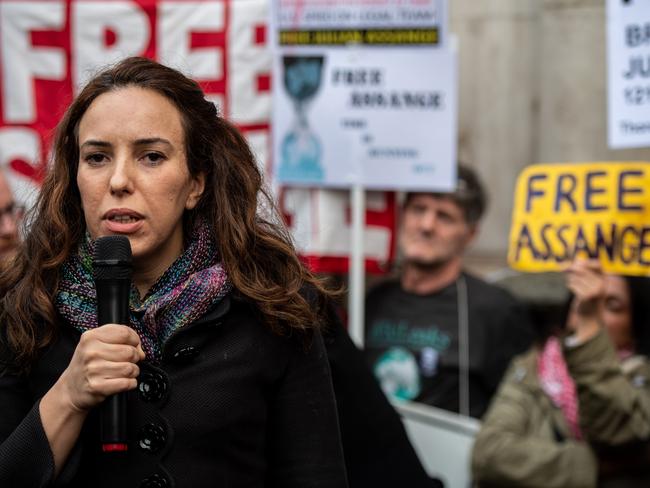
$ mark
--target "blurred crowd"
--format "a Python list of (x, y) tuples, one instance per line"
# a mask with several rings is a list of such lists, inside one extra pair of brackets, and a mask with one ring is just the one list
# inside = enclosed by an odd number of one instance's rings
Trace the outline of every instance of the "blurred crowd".
[(403, 204), (398, 237), (400, 259), (398, 275), (373, 287), (366, 298), (365, 354), (367, 363), (385, 394), (395, 400), (410, 400), (481, 419), (481, 427), (471, 452), (471, 474), (476, 486), (559, 487), (648, 486), (650, 482), (650, 307), (650, 279), (605, 274), (597, 260), (577, 260), (567, 265), (563, 274), (568, 297), (561, 303), (526, 300), (525, 293), (510, 292), (465, 271), (464, 252), (477, 237), (480, 219), (486, 204), (486, 193), (473, 169), (460, 164), (456, 191), (448, 194), (426, 193), (406, 194)]

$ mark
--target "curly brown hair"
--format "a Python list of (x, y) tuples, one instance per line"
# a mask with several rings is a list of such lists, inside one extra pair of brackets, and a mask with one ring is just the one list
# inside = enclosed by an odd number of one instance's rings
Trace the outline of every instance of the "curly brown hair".
[[(76, 250), (86, 231), (80, 195), (76, 180), (79, 157), (77, 130), (80, 120), (93, 101), (103, 93), (129, 86), (153, 90), (169, 99), (180, 112), (184, 131), (188, 168), (192, 176), (205, 175), (205, 189), (197, 206), (183, 216), (186, 237), (198, 217), (205, 218), (210, 225), (215, 243), (237, 293), (255, 303), (266, 324), (278, 334), (293, 329), (308, 331), (318, 326), (324, 300), (330, 294), (321, 281), (307, 270), (297, 256), (291, 238), (263, 184), (263, 177), (246, 140), (236, 127), (219, 115), (214, 104), (207, 100), (198, 84), (178, 71), (143, 57), (130, 57), (101, 72), (89, 81), (70, 106), (58, 126), (53, 146), (52, 165), (46, 176), (35, 207), (27, 216), (26, 237), (13, 261), (0, 272), (0, 318), (8, 343), (13, 350), (20, 369), (26, 369), (39, 350), (51, 342), (57, 331), (56, 311), (53, 302), (58, 286), (60, 268), (70, 254)], [(309, 300), (305, 295), (305, 289), (311, 290)]]

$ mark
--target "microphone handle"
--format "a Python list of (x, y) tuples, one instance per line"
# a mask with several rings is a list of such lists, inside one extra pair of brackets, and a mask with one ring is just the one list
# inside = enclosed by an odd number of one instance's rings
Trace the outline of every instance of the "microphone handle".
[[(122, 452), (128, 450), (127, 425), (127, 405), (126, 391), (108, 397), (101, 406), (100, 417), (102, 451), (107, 452)], [(110, 323), (129, 325), (129, 296), (131, 283), (129, 279), (107, 279), (105, 280), (96, 280), (98, 324), (99, 326)]]
[(109, 396), (101, 406), (100, 414), (101, 436), (102, 451), (107, 452), (123, 452), (128, 450), (127, 427), (126, 423), (127, 415), (127, 402), (126, 393), (122, 392)]

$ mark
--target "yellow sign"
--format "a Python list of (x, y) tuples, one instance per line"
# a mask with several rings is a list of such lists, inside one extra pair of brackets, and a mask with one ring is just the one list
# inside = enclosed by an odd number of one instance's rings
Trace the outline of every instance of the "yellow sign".
[(598, 258), (607, 273), (650, 275), (650, 162), (597, 162), (565, 164), (540, 164), (527, 167), (520, 175), (516, 186), (508, 255), (508, 262), (514, 269), (533, 272), (558, 271), (575, 258)]

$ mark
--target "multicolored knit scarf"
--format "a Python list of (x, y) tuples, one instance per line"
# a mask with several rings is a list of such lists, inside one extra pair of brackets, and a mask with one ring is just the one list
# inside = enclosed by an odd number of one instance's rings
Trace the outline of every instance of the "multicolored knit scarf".
[(542, 389), (551, 399), (555, 405), (561, 409), (572, 433), (576, 439), (583, 439), (579, 423), (579, 405), (575, 383), (568, 370), (559, 339), (553, 336), (546, 341), (544, 348), (538, 356), (538, 376)]
[[(226, 271), (218, 260), (217, 251), (211, 239), (209, 229), (205, 223), (200, 223), (193, 233), (189, 246), (154, 284), (142, 301), (137, 290), (132, 284), (130, 298), (130, 326), (138, 333), (147, 359), (153, 362), (160, 362), (163, 345), (174, 332), (197, 320), (219, 302), (232, 289)], [(93, 279), (92, 260), (95, 244), (88, 236), (81, 244), (77, 253), (71, 255), (62, 267), (58, 292), (55, 299), (55, 305), (62, 316), (74, 327), (83, 332), (97, 327), (96, 292)]]

